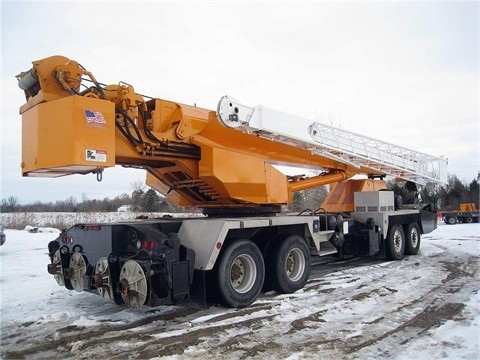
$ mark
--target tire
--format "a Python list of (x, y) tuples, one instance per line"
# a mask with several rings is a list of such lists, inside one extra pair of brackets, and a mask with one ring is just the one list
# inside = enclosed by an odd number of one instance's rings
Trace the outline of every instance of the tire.
[(386, 256), (388, 260), (400, 260), (403, 258), (405, 251), (405, 236), (403, 228), (401, 225), (395, 225), (390, 227), (388, 233), (386, 241)]
[(304, 287), (309, 277), (311, 260), (310, 256), (310, 252), (305, 239), (298, 235), (291, 235), (277, 242), (268, 258), (266, 266), (268, 277), (268, 281), (272, 288), (278, 292), (287, 294), (292, 293)]
[(420, 247), (420, 237), (421, 239), (420, 231), (419, 227), (417, 223), (412, 223), (408, 225), (405, 235), (406, 235), (405, 248), (405, 254), (408, 255), (417, 255), (419, 251)]
[(447, 224), (452, 225), (456, 224), (457, 220), (455, 217), (447, 217), (446, 222)]
[(473, 221), (472, 217), (467, 217), (465, 220), (466, 223), (473, 223)]
[(229, 245), (221, 257), (216, 270), (218, 290), (223, 304), (235, 308), (248, 306), (256, 300), (263, 287), (265, 270), (264, 261), (261, 253), (257, 245), (248, 240), (237, 240)]

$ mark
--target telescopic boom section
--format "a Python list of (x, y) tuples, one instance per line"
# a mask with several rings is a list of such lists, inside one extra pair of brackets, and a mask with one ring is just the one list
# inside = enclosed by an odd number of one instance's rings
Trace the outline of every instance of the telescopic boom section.
[[(292, 192), (341, 181), (360, 173), (386, 174), (385, 169), (371, 166), (367, 163), (346, 161), (331, 149), (329, 153), (320, 150), (317, 141), (309, 136), (309, 125), (297, 118), (263, 108), (249, 108), (233, 102), (227, 97), (221, 98), (217, 112), (160, 99), (144, 97), (136, 94), (132, 86), (124, 83), (106, 86), (97, 82), (93, 75), (76, 62), (62, 56), (55, 56), (33, 62), (33, 68), (17, 76), (20, 88), (24, 90), (27, 101), (20, 109), (22, 116), (22, 176), (53, 177), (75, 174), (95, 173), (100, 180), (103, 169), (117, 165), (147, 169), (147, 184), (163, 194), (177, 205), (208, 208), (229, 207), (237, 208), (287, 204), (292, 200)], [(273, 165), (286, 165), (320, 170), (320, 175), (308, 178), (301, 175), (287, 177)], [(278, 130), (259, 127), (241, 117), (253, 109), (264, 114), (261, 119), (280, 126)]]
[(359, 172), (382, 175), (390, 175), (408, 181), (423, 185), (429, 182), (446, 183), (447, 170), (446, 172), (447, 162), (445, 158), (432, 156), (413, 150), (349, 131), (312, 121), (274, 110), (262, 106), (250, 107), (241, 104), (233, 98), (225, 97), (219, 102), (218, 111), (220, 120), (227, 126), (234, 128), (276, 141), (288, 143), (293, 146), (304, 148), (318, 155), (361, 170)]

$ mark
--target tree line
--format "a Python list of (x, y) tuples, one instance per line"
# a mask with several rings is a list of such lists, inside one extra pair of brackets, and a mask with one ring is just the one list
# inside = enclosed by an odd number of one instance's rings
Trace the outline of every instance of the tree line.
[[(398, 195), (402, 196), (403, 203), (431, 203), (435, 205), (437, 209), (445, 211), (458, 210), (461, 203), (475, 203), (478, 209), (480, 206), (480, 177), (469, 182), (461, 182), (456, 175), (449, 175), (446, 184), (440, 185), (430, 183), (419, 189), (414, 189), (404, 182), (396, 182), (392, 180), (387, 181), (387, 188), (394, 191)], [(308, 209), (314, 211), (318, 209), (327, 195), (328, 191), (327, 187), (319, 187), (298, 192), (293, 194), (293, 202), (287, 206), (287, 210), (293, 212), (299, 212)]]
[[(438, 209), (445, 211), (458, 210), (461, 203), (475, 203), (478, 209), (480, 202), (480, 185), (480, 176), (468, 183), (460, 181), (456, 175), (449, 175), (446, 184), (441, 186), (433, 184), (428, 184), (422, 188), (416, 193), (409, 192), (407, 186), (403, 183), (394, 183), (389, 187), (396, 193), (400, 195), (410, 203), (415, 202), (431, 203), (435, 204)], [(411, 196), (415, 196), (414, 200)]]
[[(139, 212), (192, 212), (192, 209), (185, 209), (169, 203), (153, 189), (145, 190), (143, 184), (132, 184), (133, 190), (131, 194), (124, 193), (113, 198), (95, 199), (90, 199), (83, 193), (81, 201), (72, 196), (65, 200), (44, 203), (39, 201), (29, 204), (20, 204), (18, 198), (13, 196), (2, 199), (0, 203), (0, 212), (4, 213), (13, 212), (116, 212), (122, 206), (127, 205), (130, 211)], [(397, 183), (389, 180), (386, 185), (397, 194), (402, 196), (405, 203), (419, 202), (435, 204), (438, 209), (446, 211), (458, 209), (461, 203), (474, 203), (479, 207), (480, 188), (479, 184), (480, 178), (474, 179), (468, 183), (460, 181), (455, 175), (450, 175), (445, 185), (428, 184), (417, 192), (411, 192), (405, 183)], [(285, 207), (285, 211), (294, 212), (299, 212), (307, 209), (316, 210), (324, 200), (328, 192), (327, 187), (323, 186), (294, 193), (292, 203)]]
[(60, 200), (53, 202), (36, 202), (24, 205), (20, 203), (17, 197), (12, 196), (2, 199), (0, 203), (0, 212), (4, 213), (13, 212), (117, 212), (121, 207), (128, 206), (128, 211), (137, 212), (178, 212), (182, 209), (166, 202), (165, 199), (152, 189), (145, 190), (142, 184), (132, 184), (133, 190), (131, 194), (124, 193), (113, 198), (113, 199), (106, 197), (103, 199), (88, 199), (87, 195), (83, 194), (81, 200), (77, 200), (73, 195), (65, 200)]

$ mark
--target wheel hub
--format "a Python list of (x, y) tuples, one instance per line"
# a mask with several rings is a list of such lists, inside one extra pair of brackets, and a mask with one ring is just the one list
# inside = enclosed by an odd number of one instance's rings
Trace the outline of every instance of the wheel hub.
[(233, 261), (230, 271), (230, 282), (235, 291), (242, 293), (248, 292), (253, 286), (257, 275), (257, 271), (255, 263), (252, 257), (246, 254), (239, 256)]
[(305, 270), (305, 262), (302, 251), (297, 248), (293, 248), (288, 255), (285, 262), (285, 268), (286, 274), (291, 281), (295, 281), (299, 280), (302, 276)]
[(411, 238), (411, 243), (413, 247), (416, 247), (417, 245), (418, 239), (418, 235), (415, 229), (413, 231), (412, 229)]
[(401, 251), (402, 241), (402, 237), (399, 231), (397, 230), (396, 229), (394, 236), (394, 245), (395, 251), (399, 252)]
[(240, 278), (241, 279), (243, 275), (242, 266), (238, 259), (237, 259), (233, 265), (232, 268), (231, 275), (231, 279), (233, 283), (241, 282)]
[(293, 271), (294, 265), (294, 261), (292, 253), (290, 253), (287, 259), (286, 264), (286, 270), (288, 275), (290, 276)]

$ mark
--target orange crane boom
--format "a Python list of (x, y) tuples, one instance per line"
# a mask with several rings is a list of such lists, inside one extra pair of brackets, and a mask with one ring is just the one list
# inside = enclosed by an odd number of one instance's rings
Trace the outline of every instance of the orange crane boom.
[[(74, 61), (62, 56), (53, 56), (42, 60), (34, 61), (32, 69), (17, 76), (20, 86), (25, 92), (27, 103), (21, 107), (23, 136), (22, 175), (28, 176), (54, 177), (80, 173), (95, 172), (100, 180), (103, 169), (117, 165), (140, 167), (147, 170), (147, 184), (166, 196), (170, 201), (180, 206), (217, 207), (253, 207), (265, 205), (279, 205), (291, 202), (293, 192), (341, 181), (360, 173), (385, 175), (383, 170), (352, 163), (315, 149), (312, 145), (300, 146), (294, 142), (262, 136), (261, 130), (249, 131), (237, 131), (236, 127), (221, 121), (220, 113), (167, 100), (148, 98), (136, 94), (132, 86), (121, 82), (117, 85), (101, 86), (90, 72)], [(321, 170), (320, 175), (308, 178), (301, 176), (286, 177), (273, 164), (285, 164)], [(298, 126), (307, 136), (309, 129)], [(271, 116), (284, 116), (279, 112)], [(91, 86), (84, 85), (88, 80)]]

